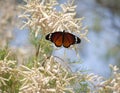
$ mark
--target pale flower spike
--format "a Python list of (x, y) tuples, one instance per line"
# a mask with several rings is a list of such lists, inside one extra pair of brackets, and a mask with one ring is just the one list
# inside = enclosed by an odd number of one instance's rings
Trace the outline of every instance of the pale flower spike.
[(74, 32), (78, 34), (79, 34), (80, 39), (81, 38), (83, 38), (88, 41), (87, 36), (88, 31), (87, 28), (82, 25), (82, 20), (85, 18), (75, 18), (76, 14), (76, 7), (78, 6), (74, 5), (74, 0), (68, 0), (68, 2), (64, 4), (61, 4), (60, 6), (62, 10), (58, 12), (56, 8), (54, 7), (58, 5), (58, 4), (56, 0), (27, 0), (26, 3), (27, 3), (26, 5), (21, 7), (24, 11), (23, 15), (20, 15), (21, 18), (27, 19), (26, 23), (24, 24), (22, 28), (28, 26), (30, 27), (31, 31), (34, 31), (36, 36), (39, 34), (37, 30), (38, 30), (38, 27), (41, 31), (42, 29), (42, 34), (50, 33), (53, 32), (57, 31), (61, 31), (65, 30), (70, 32)]

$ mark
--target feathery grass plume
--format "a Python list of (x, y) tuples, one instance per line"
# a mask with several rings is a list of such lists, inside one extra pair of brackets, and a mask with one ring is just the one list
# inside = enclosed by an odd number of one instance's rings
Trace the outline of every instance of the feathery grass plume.
[(110, 65), (110, 66), (112, 70), (112, 75), (110, 79), (108, 81), (107, 79), (105, 84), (106, 85), (105, 88), (106, 89), (110, 90), (114, 93), (120, 93), (120, 69), (116, 66)]
[(31, 30), (35, 32), (35, 36), (37, 36), (39, 32), (40, 33), (43, 35), (47, 33), (53, 32), (56, 31), (61, 31), (66, 30), (70, 32), (75, 32), (79, 34), (81, 38), (83, 38), (87, 39), (86, 34), (87, 36), (88, 31), (85, 26), (84, 28), (81, 21), (85, 18), (76, 18), (76, 13), (75, 8), (76, 10), (76, 5), (75, 5), (69, 0), (67, 3), (63, 4), (60, 5), (61, 11), (57, 11), (56, 8), (56, 6), (60, 6), (59, 5), (56, 0), (27, 0), (26, 5), (20, 7), (24, 10), (24, 11), (22, 15), (19, 16), (23, 18), (27, 21), (24, 21), (25, 24), (24, 24), (22, 28), (26, 27), (24, 26), (29, 26)]
[(93, 92), (97, 93), (95, 92), (100, 93), (119, 93), (120, 91), (120, 75), (119, 71), (120, 71), (118, 67), (116, 66), (110, 65), (110, 66), (112, 70), (112, 76), (111, 76), (107, 79), (104, 78), (104, 77), (92, 74), (87, 75), (86, 80), (88, 81), (90, 85), (90, 89), (91, 93)]
[(74, 80), (76, 77), (76, 75), (73, 75), (75, 76), (69, 74), (67, 70), (62, 67), (61, 66), (61, 65), (55, 62), (54, 63), (53, 57), (50, 57), (50, 61), (49, 59), (47, 59), (45, 64), (44, 67), (40, 66), (38, 68), (34, 68), (30, 69), (29, 68), (25, 66), (21, 66), (19, 72), (21, 75), (21, 76), (25, 77), (20, 81), (24, 83), (23, 84), (20, 89), (20, 93), (28, 93), (30, 92), (35, 93), (39, 92), (46, 93), (64, 93), (65, 91), (69, 93), (74, 93), (72, 87), (68, 87), (70, 86), (70, 81)]
[(19, 88), (21, 84), (20, 81), (19, 75), (17, 70), (16, 61), (11, 60), (7, 60), (6, 57), (4, 60), (0, 60), (0, 93), (4, 93), (2, 92), (7, 93), (18, 93), (19, 92)]

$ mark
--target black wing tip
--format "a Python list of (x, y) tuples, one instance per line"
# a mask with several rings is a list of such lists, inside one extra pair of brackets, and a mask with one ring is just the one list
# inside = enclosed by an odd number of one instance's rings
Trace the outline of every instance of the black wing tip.
[(49, 35), (51, 34), (47, 34), (45, 37), (46, 40), (49, 40)]
[(81, 40), (78, 36), (77, 39), (77, 43), (81, 43)]

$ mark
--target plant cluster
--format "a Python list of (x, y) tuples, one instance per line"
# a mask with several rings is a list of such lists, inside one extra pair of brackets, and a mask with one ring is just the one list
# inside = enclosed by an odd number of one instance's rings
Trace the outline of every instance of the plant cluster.
[(99, 76), (92, 74), (85, 74), (80, 71), (74, 73), (63, 67), (60, 63), (56, 62), (55, 57), (51, 55), (52, 51), (52, 47), (49, 46), (51, 45), (45, 41), (44, 36), (48, 33), (56, 31), (66, 30), (66, 31), (78, 33), (81, 39), (82, 38), (88, 40), (87, 38), (87, 34), (88, 30), (84, 27), (82, 26), (82, 22), (83, 18), (76, 18), (76, 14), (75, 9), (76, 7), (73, 2), (70, 2), (63, 4), (60, 5), (61, 10), (57, 11), (56, 9), (59, 5), (56, 0), (24, 0), (26, 4), (19, 7), (22, 9), (22, 13), (19, 17), (23, 18), (24, 24), (22, 28), (26, 27), (29, 29), (30, 33), (31, 41), (36, 50), (36, 54), (35, 54), (23, 64), (20, 64), (15, 55), (11, 56), (12, 52), (11, 50), (3, 49), (0, 50), (0, 93), (119, 93), (120, 91), (120, 77), (119, 68), (116, 67), (111, 65), (112, 71), (112, 75), (109, 79), (105, 79), (101, 76)]

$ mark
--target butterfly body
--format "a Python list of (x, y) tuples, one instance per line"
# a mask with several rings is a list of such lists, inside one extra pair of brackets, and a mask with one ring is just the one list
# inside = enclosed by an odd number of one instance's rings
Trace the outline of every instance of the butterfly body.
[(68, 32), (65, 32), (65, 29), (62, 33), (62, 31), (51, 33), (46, 35), (46, 40), (48, 40), (54, 43), (57, 47), (61, 47), (62, 45), (66, 48), (70, 47), (70, 45), (77, 44), (81, 42), (81, 39), (78, 37)]

